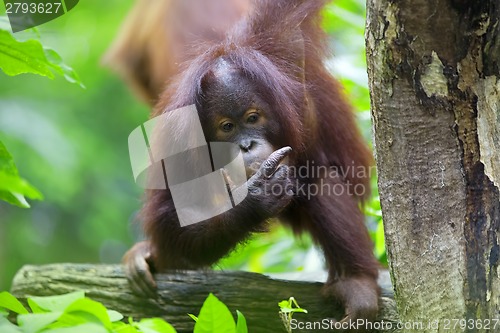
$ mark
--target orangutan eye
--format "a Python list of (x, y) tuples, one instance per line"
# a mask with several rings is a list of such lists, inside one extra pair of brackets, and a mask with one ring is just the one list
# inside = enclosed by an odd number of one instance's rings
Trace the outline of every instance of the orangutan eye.
[(225, 122), (221, 124), (221, 129), (225, 132), (231, 132), (234, 128), (234, 124), (230, 122)]

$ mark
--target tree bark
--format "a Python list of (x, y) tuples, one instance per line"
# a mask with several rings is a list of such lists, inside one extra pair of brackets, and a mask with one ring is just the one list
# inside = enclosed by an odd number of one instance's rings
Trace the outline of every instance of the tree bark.
[[(30, 296), (43, 296), (58, 295), (78, 290), (85, 290), (87, 296), (104, 304), (107, 308), (118, 311), (126, 317), (130, 316), (136, 319), (158, 317), (163, 318), (173, 325), (179, 333), (193, 331), (194, 321), (186, 315), (189, 313), (197, 315), (208, 294), (213, 293), (228, 306), (233, 315), (238, 309), (246, 316), (249, 332), (262, 333), (270, 333), (285, 332), (278, 314), (278, 302), (294, 296), (302, 308), (308, 309), (308, 314), (297, 314), (293, 317), (302, 322), (319, 322), (326, 318), (343, 318), (343, 309), (330, 300), (322, 298), (319, 294), (323, 283), (311, 282), (277, 280), (260, 274), (245, 272), (199, 271), (189, 271), (181, 273), (160, 274), (156, 276), (158, 287), (158, 299), (140, 297), (132, 293), (120, 265), (95, 265), (55, 264), (44, 266), (25, 266), (17, 273), (12, 286), (12, 293), (23, 300)], [(380, 283), (384, 291), (380, 299), (381, 309), (378, 319), (394, 326), (389, 330), (375, 330), (371, 332), (399, 332), (394, 329), (397, 318), (388, 273), (381, 273)], [(300, 332), (318, 332), (318, 330), (300, 330)]]
[[(492, 0), (471, 1), (459, 0), (426, 1), (422, 0), (368, 0), (366, 40), (375, 146), (379, 176), (379, 186), (391, 274), (401, 322), (424, 322), (424, 328), (407, 329), (408, 332), (443, 332), (451, 319), (451, 332), (500, 332), (500, 322), (493, 329), (493, 321), (500, 318), (500, 282), (499, 257), (500, 201), (499, 197), (500, 173), (500, 2)], [(471, 319), (467, 327), (454, 325), (453, 319)], [(438, 328), (428, 326), (429, 321), (440, 324)], [(485, 328), (485, 320), (491, 320), (490, 329)]]

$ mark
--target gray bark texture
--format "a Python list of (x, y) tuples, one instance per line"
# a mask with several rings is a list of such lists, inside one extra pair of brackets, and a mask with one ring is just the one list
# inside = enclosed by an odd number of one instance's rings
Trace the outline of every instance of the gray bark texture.
[[(285, 331), (278, 314), (278, 302), (294, 296), (302, 308), (308, 309), (308, 314), (297, 314), (293, 317), (300, 321), (320, 321), (326, 318), (342, 318), (343, 310), (332, 301), (321, 297), (320, 292), (323, 283), (282, 280), (275, 279), (259, 274), (246, 272), (192, 271), (156, 275), (158, 286), (158, 299), (152, 299), (136, 296), (130, 289), (121, 265), (54, 264), (45, 266), (25, 266), (17, 273), (12, 285), (12, 293), (23, 300), (31, 296), (46, 296), (63, 294), (78, 290), (84, 290), (87, 296), (104, 304), (107, 308), (121, 312), (126, 317), (130, 316), (136, 319), (158, 317), (163, 318), (173, 325), (179, 333), (193, 331), (194, 321), (186, 315), (189, 313), (197, 315), (207, 295), (211, 292), (227, 305), (233, 314), (239, 309), (245, 316), (251, 333), (276, 333)], [(380, 301), (381, 309), (378, 318), (386, 323), (397, 323), (396, 309), (387, 272), (382, 272), (380, 281), (383, 291)], [(398, 332), (396, 329), (389, 330), (372, 330), (381, 333)], [(299, 332), (318, 332), (318, 330), (302, 330)]]
[[(500, 248), (500, 198), (500, 2), (496, 0), (469, 1), (465, 0), (368, 0), (366, 40), (374, 138), (379, 178), (379, 186), (390, 267), (400, 319), (408, 325), (405, 332), (500, 332), (500, 272), (499, 268)], [(455, 319), (468, 320), (467, 325), (457, 324)]]

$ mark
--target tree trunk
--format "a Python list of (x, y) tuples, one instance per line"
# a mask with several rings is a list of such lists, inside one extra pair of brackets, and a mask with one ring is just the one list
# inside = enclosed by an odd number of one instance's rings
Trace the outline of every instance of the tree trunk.
[[(13, 281), (12, 294), (23, 299), (30, 296), (43, 296), (58, 295), (78, 290), (86, 291), (86, 296), (103, 303), (108, 308), (121, 312), (125, 317), (131, 316), (135, 319), (157, 317), (163, 318), (172, 324), (179, 333), (193, 331), (194, 323), (187, 313), (198, 315), (201, 307), (209, 293), (213, 293), (228, 306), (233, 315), (239, 309), (245, 316), (251, 333), (269, 333), (286, 332), (278, 314), (278, 302), (294, 296), (302, 308), (308, 309), (308, 314), (295, 314), (294, 318), (302, 322), (320, 322), (326, 318), (342, 318), (343, 310), (331, 300), (324, 299), (319, 295), (323, 283), (311, 282), (276, 280), (260, 274), (246, 272), (190, 271), (180, 273), (160, 274), (156, 276), (158, 287), (158, 298), (154, 300), (137, 296), (131, 292), (121, 266), (117, 265), (94, 265), (57, 264), (44, 266), (25, 266), (17, 274)], [(387, 272), (382, 272), (380, 281), (383, 291), (380, 301), (381, 307), (378, 320), (384, 320), (386, 328), (393, 324), (392, 329), (371, 331), (380, 333), (399, 332), (395, 329), (397, 318), (390, 283)], [(312, 330), (304, 329), (299, 332), (319, 332), (316, 329)]]
[[(404, 322), (422, 322), (424, 326), (406, 330), (412, 332), (465, 332), (499, 332), (500, 294), (499, 262), (500, 195), (500, 2), (492, 0), (469, 1), (463, 0), (412, 1), (369, 0), (366, 35), (375, 147), (379, 174), (379, 188), (384, 219), (388, 256), (400, 318)], [(453, 319), (471, 319), (465, 327), (456, 323)], [(484, 326), (490, 320), (489, 329)]]

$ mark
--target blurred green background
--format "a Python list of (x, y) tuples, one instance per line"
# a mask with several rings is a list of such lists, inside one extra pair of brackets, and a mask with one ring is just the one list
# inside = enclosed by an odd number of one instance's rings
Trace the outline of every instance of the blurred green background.
[[(141, 237), (140, 226), (135, 217), (141, 205), (141, 189), (134, 183), (129, 162), (127, 139), (130, 132), (148, 118), (149, 108), (138, 100), (115, 74), (100, 65), (100, 59), (112, 41), (132, 4), (133, 0), (84, 0), (65, 15), (38, 28), (38, 35), (32, 31), (17, 33), (16, 37), (38, 39), (45, 45), (55, 49), (69, 66), (76, 70), (87, 89), (71, 84), (60, 77), (52, 80), (40, 76), (28, 74), (11, 77), (0, 72), (0, 138), (14, 158), (21, 175), (42, 192), (45, 197), (43, 201), (30, 201), (32, 208), (22, 209), (0, 201), (0, 290), (9, 289), (14, 274), (22, 265), (70, 262), (117, 263), (128, 248)], [(363, 36), (365, 2), (361, 0), (337, 0), (325, 10), (324, 26), (335, 39), (332, 43), (333, 57), (327, 64), (342, 81), (356, 108), (362, 130), (367, 140), (371, 139), (371, 131)], [(261, 272), (317, 271), (323, 266), (322, 259), (308, 237), (295, 241), (290, 232), (274, 226), (271, 233), (255, 237), (216, 267), (226, 269), (243, 269)], [(376, 245), (375, 251), (381, 262), (385, 261), (379, 203), (375, 198), (367, 207), (367, 222)], [(0, 15), (5, 14), (5, 7), (0, 4)]]

